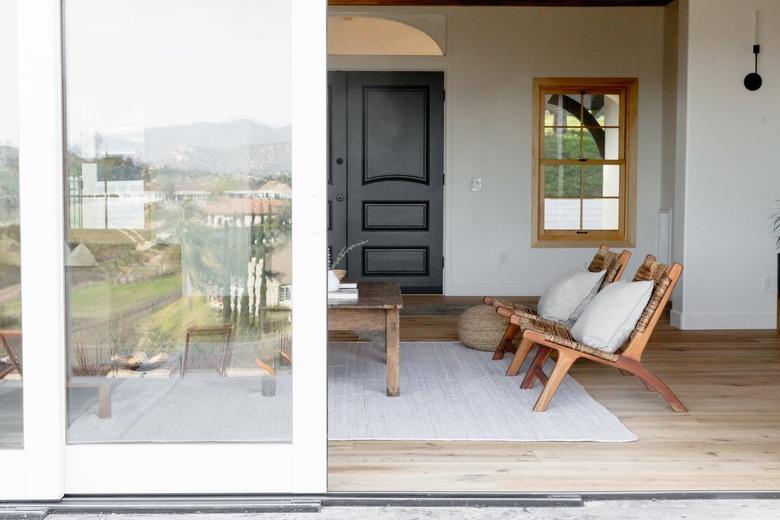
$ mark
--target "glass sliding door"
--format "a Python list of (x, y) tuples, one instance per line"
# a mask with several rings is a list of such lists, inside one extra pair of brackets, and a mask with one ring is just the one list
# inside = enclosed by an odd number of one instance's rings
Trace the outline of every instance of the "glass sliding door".
[[(65, 316), (66, 444), (65, 493), (215, 493), (324, 491), (325, 444), (324, 353), (325, 342), (324, 259), (324, 91), (324, 6), (310, 0), (184, 0), (165, 2), (150, 0), (64, 0), (63, 7), (65, 164), (63, 173)], [(292, 107), (298, 95), (301, 102), (323, 112), (321, 121)], [(292, 20), (316, 30), (295, 36)], [(309, 214), (295, 209), (305, 203)]]
[(21, 276), (19, 200), (18, 86), (16, 7), (16, 0), (0, 0), (0, 67), (4, 72), (0, 76), (0, 155), (0, 457), (5, 450), (23, 448), (22, 356), (21, 335)]
[(65, 5), (67, 144), (66, 265), (68, 337), (68, 440), (70, 444), (168, 442), (290, 442), (292, 437), (292, 320), (290, 289), (292, 285), (292, 210), (290, 5), (287, 0), (166, 2), (151, 0), (66, 0)]

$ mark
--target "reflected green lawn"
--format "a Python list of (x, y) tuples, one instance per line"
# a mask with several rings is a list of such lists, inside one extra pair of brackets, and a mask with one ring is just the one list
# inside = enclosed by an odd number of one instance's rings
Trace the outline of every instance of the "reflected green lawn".
[(71, 311), (73, 319), (87, 319), (107, 313), (109, 305), (111, 314), (119, 314), (144, 304), (177, 294), (181, 294), (181, 283), (179, 274), (174, 274), (134, 283), (130, 283), (122, 285), (97, 283), (73, 289), (70, 294)]

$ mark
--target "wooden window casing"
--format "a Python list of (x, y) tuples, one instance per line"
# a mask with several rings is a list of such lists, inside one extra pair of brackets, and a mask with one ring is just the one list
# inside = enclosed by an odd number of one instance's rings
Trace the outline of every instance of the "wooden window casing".
[[(634, 78), (535, 78), (533, 88), (533, 152), (532, 247), (592, 247), (604, 243), (614, 246), (633, 247), (635, 243), (636, 202), (637, 108), (638, 80)], [(609, 95), (619, 97), (619, 124), (599, 126), (605, 133), (609, 131), (619, 135), (618, 153), (615, 159), (584, 157), (583, 139), (590, 126), (586, 123), (584, 98), (589, 95)], [(586, 195), (584, 184), (585, 172), (588, 167), (602, 167), (606, 165), (619, 166), (618, 194), (611, 196)], [(547, 200), (567, 200), (579, 200), (580, 217), (578, 226), (571, 229), (551, 228), (545, 221), (545, 205)], [(617, 220), (617, 229), (585, 228), (584, 208), (588, 200), (613, 199), (618, 201)], [(580, 157), (545, 157), (545, 133), (546, 129), (553, 131), (578, 130), (580, 143)], [(545, 124), (547, 97), (556, 93), (579, 101), (580, 116), (574, 114), (579, 126), (567, 126), (569, 119), (565, 119), (563, 125)], [(558, 166), (559, 175), (563, 176), (566, 169), (580, 172), (580, 192), (576, 195), (547, 196), (545, 180), (546, 168)]]

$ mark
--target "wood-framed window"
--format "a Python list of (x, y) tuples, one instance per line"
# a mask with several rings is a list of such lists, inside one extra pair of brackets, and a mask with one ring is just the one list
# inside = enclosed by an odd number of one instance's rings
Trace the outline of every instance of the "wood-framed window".
[(637, 78), (535, 78), (534, 83), (533, 188), (532, 243), (533, 247), (588, 247), (605, 243), (617, 246), (633, 246), (635, 229), (637, 100), (638, 82)]

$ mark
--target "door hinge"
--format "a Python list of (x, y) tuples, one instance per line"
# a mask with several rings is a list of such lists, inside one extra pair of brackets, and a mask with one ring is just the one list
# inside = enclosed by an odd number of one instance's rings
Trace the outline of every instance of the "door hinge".
[(443, 101), (446, 102), (446, 90), (443, 90)]
[(442, 184), (445, 185), (446, 183), (446, 174), (442, 174)]
[(443, 269), (445, 265), (445, 258), (443, 255), (441, 265)]

